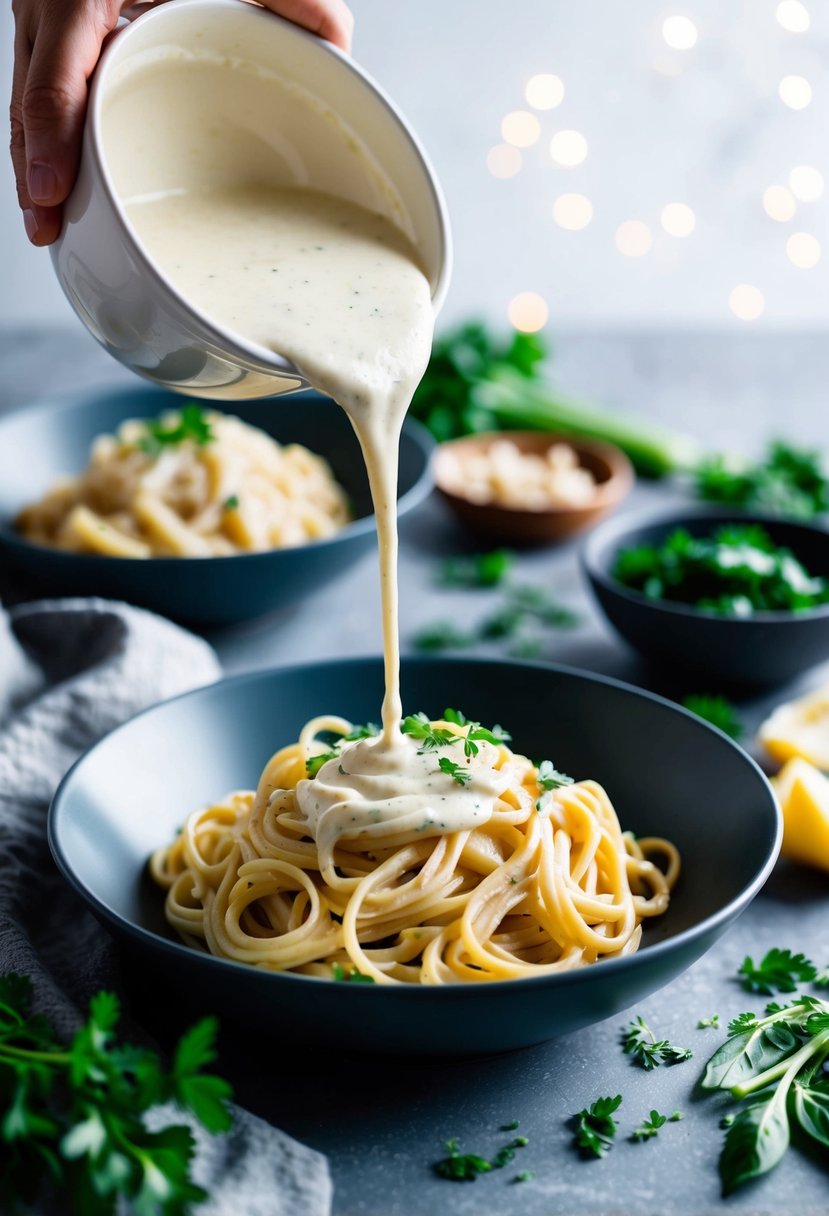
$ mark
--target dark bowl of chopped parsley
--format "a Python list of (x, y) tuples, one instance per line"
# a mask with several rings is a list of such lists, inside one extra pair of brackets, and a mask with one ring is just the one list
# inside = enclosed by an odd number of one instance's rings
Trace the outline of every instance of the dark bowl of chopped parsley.
[[(365, 467), (355, 434), (344, 411), (330, 398), (311, 392), (228, 404), (197, 403), (210, 410), (229, 413), (266, 432), (281, 444), (299, 443), (325, 459), (350, 500), (352, 521), (330, 537), (290, 547), (204, 558), (171, 556), (139, 558), (72, 552), (33, 543), (17, 533), (13, 522), (18, 510), (53, 486), (61, 477), (78, 473), (86, 466), (94, 438), (113, 433), (126, 419), (153, 419), (166, 410), (180, 409), (186, 398), (153, 386), (137, 385), (54, 398), (16, 411), (0, 420), (0, 568), (10, 571), (13, 588), (26, 594), (95, 595), (127, 601), (196, 626), (220, 626), (239, 622), (292, 607), (345, 572), (376, 543), (376, 530)], [(425, 428), (407, 420), (401, 439), (397, 513), (402, 517), (420, 503), (431, 490), (430, 458), (434, 443)]]
[(766, 516), (700, 509), (693, 512), (631, 515), (605, 523), (589, 538), (582, 550), (583, 568), (603, 612), (625, 640), (651, 660), (703, 674), (732, 685), (767, 686), (778, 684), (829, 658), (829, 533), (823, 528)]

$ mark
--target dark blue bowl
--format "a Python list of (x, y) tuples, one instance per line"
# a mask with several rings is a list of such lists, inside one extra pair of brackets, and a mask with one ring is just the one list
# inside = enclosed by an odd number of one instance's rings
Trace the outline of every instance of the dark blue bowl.
[(516, 750), (534, 757), (548, 755), (577, 778), (593, 777), (606, 786), (624, 827), (673, 839), (681, 851), (684, 870), (667, 914), (646, 926), (640, 952), (573, 971), (523, 980), (438, 987), (343, 985), (296, 975), (270, 973), (188, 948), (166, 927), (162, 892), (146, 877), (146, 860), (154, 849), (172, 839), (188, 812), (237, 788), (254, 788), (267, 759), (315, 715), (332, 711), (358, 721), (376, 719), (383, 692), (382, 663), (371, 658), (297, 666), (229, 679), (151, 708), (111, 734), (84, 755), (62, 782), (49, 813), (50, 844), (58, 865), (96, 915), (132, 949), (159, 989), (190, 994), (190, 1004), (269, 1035), (283, 1028), (291, 1037), (336, 1047), (433, 1055), (493, 1052), (536, 1043), (607, 1018), (670, 981), (706, 951), (758, 892), (774, 864), (781, 835), (780, 817), (770, 786), (757, 765), (726, 736), (672, 703), (609, 679), (550, 665), (465, 659), (404, 659), (403, 691), (406, 708), (436, 715), (452, 704), (483, 721), (502, 722), (512, 731)]
[(695, 511), (627, 514), (599, 525), (581, 549), (583, 570), (606, 617), (626, 641), (645, 656), (684, 675), (707, 676), (718, 690), (725, 685), (755, 687), (779, 685), (829, 657), (829, 603), (801, 612), (759, 612), (748, 618), (724, 617), (683, 604), (651, 599), (617, 581), (611, 572), (621, 549), (642, 545), (660, 545), (675, 528), (684, 528), (694, 536), (709, 535), (716, 527), (735, 522), (762, 525), (776, 544), (790, 549), (810, 573), (829, 579), (829, 533), (824, 528), (733, 510), (699, 508)]
[[(125, 600), (177, 619), (202, 625), (230, 624), (289, 606), (331, 581), (375, 543), (375, 525), (366, 474), (357, 439), (344, 412), (330, 399), (314, 392), (239, 403), (225, 410), (266, 431), (281, 443), (298, 442), (326, 458), (352, 501), (355, 520), (332, 538), (296, 547), (227, 557), (134, 559), (69, 553), (30, 543), (16, 534), (11, 523), (19, 508), (39, 498), (60, 476), (79, 472), (88, 462), (91, 442), (99, 434), (113, 431), (127, 418), (156, 416), (162, 410), (181, 406), (182, 396), (151, 387), (139, 386), (44, 402), (0, 419), (0, 559), (35, 593), (101, 596)], [(431, 490), (430, 457), (434, 442), (418, 423), (407, 420), (401, 441), (398, 507), (401, 517), (418, 505)]]

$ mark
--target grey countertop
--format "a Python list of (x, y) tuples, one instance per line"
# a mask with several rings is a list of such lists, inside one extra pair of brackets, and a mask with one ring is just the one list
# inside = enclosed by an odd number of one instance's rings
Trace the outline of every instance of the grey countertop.
[[(716, 1164), (721, 1139), (716, 1098), (701, 1099), (695, 1089), (703, 1062), (723, 1038), (719, 1031), (697, 1029), (697, 1019), (718, 1012), (722, 1022), (763, 1000), (743, 993), (734, 976), (744, 954), (760, 955), (773, 944), (802, 950), (822, 966), (829, 963), (829, 877), (780, 865), (766, 889), (717, 947), (671, 985), (636, 1007), (660, 1034), (695, 1051), (693, 1061), (647, 1074), (631, 1065), (618, 1044), (624, 1016), (543, 1046), (495, 1057), (450, 1061), (353, 1060), (322, 1054), (286, 1071), (275, 1055), (272, 1078), (246, 1073), (243, 1050), (229, 1065), (241, 1099), (291, 1133), (328, 1153), (335, 1183), (335, 1216), (393, 1216), (497, 1214), (531, 1216), (694, 1216), (731, 1210), (759, 1216), (816, 1216), (829, 1208), (829, 1176), (814, 1159), (793, 1149), (774, 1174), (725, 1201), (720, 1200)], [(699, 436), (710, 447), (752, 451), (777, 433), (806, 444), (829, 446), (829, 336), (825, 334), (691, 333), (561, 333), (556, 342), (555, 379), (569, 393), (631, 410)], [(299, 611), (209, 635), (229, 673), (296, 659), (380, 651), (380, 623), (374, 558), (367, 556), (336, 584), (308, 600)], [(81, 330), (0, 332), (1, 410), (45, 395), (131, 381)], [(590, 603), (580, 576), (575, 545), (522, 556), (520, 577), (544, 584), (581, 614), (579, 628), (552, 636), (542, 658), (597, 670), (674, 696), (686, 691), (643, 666), (611, 633)], [(470, 546), (435, 500), (406, 520), (401, 542), (401, 628), (404, 651), (418, 628), (431, 620), (485, 614), (489, 592), (449, 592), (435, 585), (439, 557)], [(529, 1141), (512, 1168), (482, 1178), (470, 1185), (438, 1180), (429, 1169), (448, 1137), (458, 1136), (465, 1150), (490, 1155), (508, 1138), (497, 1129), (514, 1118)], [(606, 1160), (584, 1162), (572, 1151), (567, 1119), (599, 1094), (624, 1094), (619, 1141)], [(793, 686), (741, 704), (750, 735), (769, 706), (829, 677), (826, 666)], [(686, 1116), (646, 1144), (632, 1144), (623, 1136), (653, 1108)], [(689, 501), (682, 487), (638, 486), (632, 506)], [(535, 1170), (535, 1179), (518, 1185), (510, 1181), (518, 1169)]]

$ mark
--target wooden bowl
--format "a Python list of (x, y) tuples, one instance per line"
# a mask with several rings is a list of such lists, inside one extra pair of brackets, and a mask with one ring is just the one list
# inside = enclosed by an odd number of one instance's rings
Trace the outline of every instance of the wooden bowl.
[[(434, 459), (434, 474), (436, 486), (443, 499), (465, 526), (492, 539), (528, 546), (561, 541), (592, 527), (618, 506), (632, 488), (634, 475), (630, 462), (623, 452), (611, 444), (540, 431), (502, 431), (472, 435), (439, 444)], [(576, 452), (580, 465), (592, 473), (597, 483), (593, 498), (586, 504), (573, 507), (553, 506), (538, 509), (516, 508), (494, 503), (478, 503), (447, 487), (444, 453), (465, 454), (484, 454), (493, 443), (507, 439), (523, 453), (541, 455), (557, 442), (566, 443)]]

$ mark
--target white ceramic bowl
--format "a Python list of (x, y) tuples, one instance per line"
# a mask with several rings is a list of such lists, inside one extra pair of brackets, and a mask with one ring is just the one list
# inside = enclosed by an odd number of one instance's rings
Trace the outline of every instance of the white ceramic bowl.
[[(447, 211), (431, 165), (411, 129), (389, 98), (354, 62), (336, 48), (264, 9), (235, 0), (180, 0), (151, 10), (117, 32), (102, 56), (92, 82), (78, 182), (66, 206), (63, 233), (51, 251), (56, 272), (70, 303), (96, 339), (124, 365), (165, 387), (206, 398), (233, 400), (266, 396), (307, 386), (291, 362), (222, 328), (193, 309), (146, 254), (123, 208), (121, 200), (159, 191), (210, 187), (216, 177), (252, 177), (270, 184), (303, 186), (339, 195), (383, 213), (405, 231), (419, 251), (438, 309), (447, 288), (451, 258)], [(220, 86), (180, 95), (175, 106), (166, 105), (162, 91), (153, 87), (152, 70), (176, 71), (176, 64), (195, 61), (206, 72), (221, 67)], [(141, 116), (129, 139), (114, 137), (119, 106)], [(210, 144), (218, 129), (225, 135), (221, 157)], [(298, 109), (305, 124), (300, 136)], [(308, 139), (309, 112), (314, 134)]]

